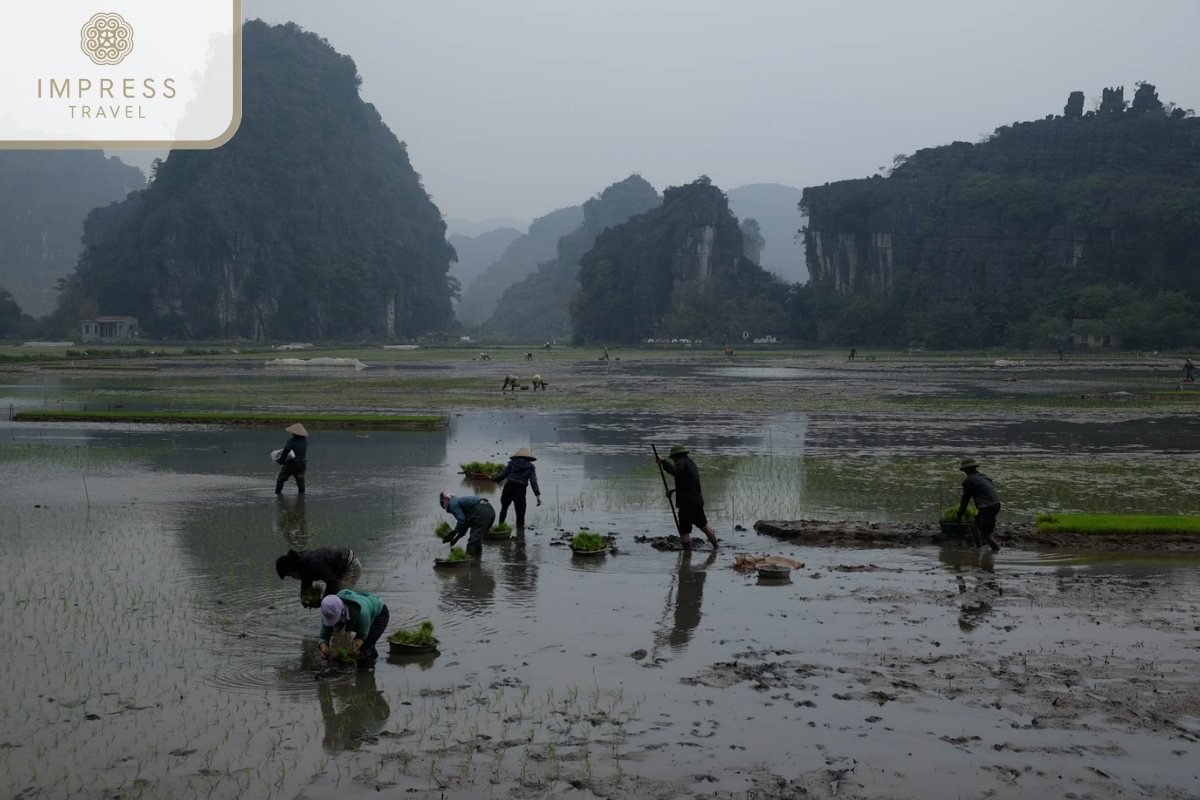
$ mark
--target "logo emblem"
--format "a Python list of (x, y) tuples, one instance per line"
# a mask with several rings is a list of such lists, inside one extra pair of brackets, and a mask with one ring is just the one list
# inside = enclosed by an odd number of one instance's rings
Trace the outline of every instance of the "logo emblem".
[(81, 28), (81, 49), (96, 65), (117, 65), (133, 50), (133, 29), (118, 13), (97, 13)]

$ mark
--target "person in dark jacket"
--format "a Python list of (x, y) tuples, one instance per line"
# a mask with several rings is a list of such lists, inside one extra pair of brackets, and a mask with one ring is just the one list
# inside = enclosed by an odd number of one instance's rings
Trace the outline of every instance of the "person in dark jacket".
[(458, 497), (445, 491), (439, 494), (439, 503), (445, 511), (455, 517), (457, 525), (445, 541), (452, 547), (465, 535), (470, 534), (466, 550), (476, 562), (481, 559), (483, 535), (490, 529), (495, 519), (495, 512), (488, 500), (475, 496), (466, 496)]
[(501, 508), (498, 520), (504, 524), (510, 504), (514, 507), (517, 536), (523, 536), (525, 519), (527, 486), (532, 488), (538, 505), (542, 504), (536, 473), (536, 469), (533, 463), (536, 459), (527, 448), (522, 447), (511, 456), (510, 460), (503, 470), (490, 479), (496, 483), (506, 481), (501, 494)]
[(989, 477), (978, 471), (978, 462), (973, 458), (965, 458), (960, 463), (959, 469), (967, 474), (962, 484), (962, 494), (956, 520), (961, 522), (970, 501), (974, 501), (978, 513), (974, 529), (977, 548), (985, 541), (993, 551), (998, 551), (1000, 547), (994, 535), (997, 517), (1001, 509), (1001, 503), (993, 483)]
[(506, 374), (502, 388), (502, 392), (510, 387), (515, 391), (520, 389), (518, 376)]
[(348, 631), (355, 634), (350, 649), (358, 653), (359, 664), (373, 662), (378, 656), (376, 643), (386, 628), (390, 617), (389, 609), (377, 595), (344, 589), (335, 595), (325, 597), (321, 604), (322, 626), (319, 631), (318, 640), (322, 658), (329, 658), (331, 637), (336, 632)]
[(307, 431), (301, 423), (295, 423), (284, 430), (293, 436), (288, 440), (277, 459), (277, 463), (281, 464), (281, 469), (278, 475), (274, 494), (281, 494), (284, 485), (288, 479), (294, 477), (296, 482), (299, 494), (304, 494), (306, 489), (305, 475), (306, 471)]
[(361, 575), (363, 566), (351, 549), (322, 547), (312, 550), (297, 551), (292, 549), (276, 560), (276, 570), (280, 579), (291, 578), (300, 580), (302, 603), (306, 593), (311, 589), (314, 582), (319, 581), (324, 583), (323, 597), (335, 595), (342, 589), (354, 589)]
[(714, 548), (718, 547), (718, 538), (706, 519), (698, 469), (688, 455), (688, 450), (681, 445), (674, 445), (669, 452), (670, 462), (660, 456), (656, 456), (657, 461), (665, 471), (673, 475), (675, 479), (675, 489), (667, 492), (668, 499), (673, 493), (678, 511), (679, 531), (684, 548), (691, 548), (691, 530), (693, 525), (703, 531)]

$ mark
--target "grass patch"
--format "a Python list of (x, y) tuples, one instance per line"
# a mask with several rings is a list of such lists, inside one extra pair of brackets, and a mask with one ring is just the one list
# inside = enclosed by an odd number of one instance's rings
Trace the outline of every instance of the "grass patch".
[(14, 420), (29, 422), (63, 422), (72, 421), (142, 423), (172, 423), (195, 424), (212, 423), (228, 425), (257, 426), (275, 425), (300, 421), (309, 429), (347, 429), (438, 430), (446, 427), (446, 419), (439, 416), (347, 415), (301, 415), (266, 413), (213, 412), (189, 411), (104, 411), (43, 410), (18, 412)]
[(425, 620), (415, 629), (399, 628), (388, 636), (388, 641), (392, 643), (410, 645), (435, 645), (439, 641), (433, 636), (434, 626), (431, 621)]
[(1190, 516), (1078, 514), (1043, 514), (1036, 518), (1038, 532), (1048, 533), (1119, 534), (1200, 534), (1200, 517)]

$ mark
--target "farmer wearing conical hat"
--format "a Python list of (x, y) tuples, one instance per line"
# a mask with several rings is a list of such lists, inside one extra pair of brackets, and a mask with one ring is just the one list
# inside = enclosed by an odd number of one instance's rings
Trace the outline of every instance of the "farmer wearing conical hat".
[(295, 423), (284, 430), (292, 435), (285, 445), (276, 460), (282, 466), (277, 478), (275, 489), (275, 494), (281, 494), (284, 485), (290, 476), (295, 478), (299, 494), (304, 494), (306, 487), (305, 477), (306, 467), (307, 439), (307, 431), (301, 423)]
[(667, 492), (668, 498), (674, 493), (678, 514), (679, 532), (684, 548), (691, 548), (691, 530), (693, 525), (703, 531), (714, 548), (718, 546), (717, 536), (709, 524), (705, 514), (698, 469), (688, 455), (688, 451), (683, 445), (674, 445), (669, 452), (669, 461), (655, 454), (656, 460), (664, 470), (675, 477), (675, 489)]
[(542, 504), (536, 474), (536, 469), (533, 463), (536, 459), (527, 448), (522, 447), (512, 455), (508, 463), (502, 471), (490, 479), (495, 482), (507, 481), (502, 491), (499, 521), (504, 524), (509, 506), (514, 506), (517, 536), (524, 536), (527, 486), (531, 486), (537, 500), (537, 506)]
[(963, 491), (956, 519), (961, 522), (967, 508), (969, 501), (973, 500), (978, 512), (973, 529), (976, 546), (981, 546), (985, 540), (993, 551), (998, 551), (1000, 547), (994, 535), (997, 517), (1001, 509), (1001, 503), (993, 483), (989, 477), (978, 471), (978, 462), (973, 458), (965, 458), (960, 463), (959, 469), (967, 474), (962, 484)]

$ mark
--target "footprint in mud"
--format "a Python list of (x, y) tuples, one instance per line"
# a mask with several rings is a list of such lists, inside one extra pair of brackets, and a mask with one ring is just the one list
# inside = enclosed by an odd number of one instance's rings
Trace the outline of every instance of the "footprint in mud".
[(692, 723), (691, 736), (697, 738), (713, 738), (716, 734), (716, 730), (719, 726), (719, 722), (715, 720), (700, 720)]

